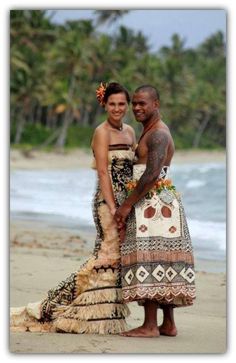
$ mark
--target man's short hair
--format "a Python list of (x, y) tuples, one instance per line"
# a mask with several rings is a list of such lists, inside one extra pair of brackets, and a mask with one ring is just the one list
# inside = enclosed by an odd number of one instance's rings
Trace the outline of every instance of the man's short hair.
[(148, 85), (143, 85), (139, 87), (135, 90), (135, 93), (142, 92), (148, 92), (153, 98), (154, 99), (160, 101), (160, 95), (158, 91), (154, 86)]

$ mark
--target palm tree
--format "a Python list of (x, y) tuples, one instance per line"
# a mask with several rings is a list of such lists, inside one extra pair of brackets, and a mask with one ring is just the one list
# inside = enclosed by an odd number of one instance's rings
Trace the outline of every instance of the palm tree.
[(49, 41), (54, 40), (53, 28), (46, 16), (45, 11), (32, 10), (12, 10), (10, 14), (10, 40), (11, 44), (10, 51), (10, 63), (11, 71), (10, 76), (11, 98), (11, 114), (15, 117), (10, 121), (16, 125), (15, 143), (19, 143), (25, 126), (26, 120), (30, 118), (33, 109), (37, 103), (43, 91), (43, 85), (42, 81), (43, 75), (43, 65), (45, 61), (45, 49)]
[(73, 120), (73, 115), (77, 110), (79, 105), (80, 111), (82, 108), (82, 96), (84, 93), (84, 85), (89, 84), (88, 75), (90, 74), (93, 63), (93, 58), (91, 52), (91, 39), (93, 39), (94, 33), (94, 29), (91, 20), (82, 20), (80, 21), (69, 21), (62, 27), (59, 30), (56, 42), (48, 54), (48, 61), (51, 66), (49, 68), (48, 81), (51, 85), (52, 94), (57, 94), (58, 97), (56, 106), (64, 105), (65, 111), (59, 135), (56, 142), (56, 146), (59, 148), (63, 148), (66, 141), (68, 128)]
[(95, 10), (94, 12), (97, 17), (97, 25), (103, 24), (106, 23), (111, 24), (115, 22), (120, 18), (129, 12), (129, 10)]

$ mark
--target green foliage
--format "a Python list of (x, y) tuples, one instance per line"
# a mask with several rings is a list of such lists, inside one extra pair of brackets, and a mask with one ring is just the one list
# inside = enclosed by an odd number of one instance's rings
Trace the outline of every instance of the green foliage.
[[(98, 32), (97, 25), (91, 20), (68, 21), (63, 25), (53, 24), (46, 11), (36, 10), (12, 10), (10, 14), (10, 63), (11, 67), (10, 80), (11, 93), (10, 97), (11, 107), (11, 143), (42, 145), (51, 135), (52, 139), (48, 144), (70, 147), (88, 147), (95, 126), (104, 120), (104, 113), (96, 101), (95, 90), (100, 82), (117, 81), (124, 85), (132, 95), (135, 88), (143, 84), (151, 84), (157, 87), (161, 96), (161, 116), (171, 129), (177, 149), (197, 147), (212, 148), (225, 147), (226, 137), (226, 66), (225, 43), (222, 31), (213, 34), (195, 49), (186, 49), (184, 40), (177, 34), (172, 34), (172, 45), (163, 47), (155, 54), (150, 51), (148, 39), (141, 33), (120, 25), (114, 34), (105, 34)], [(114, 22), (128, 11), (116, 10), (96, 11), (99, 22)], [(138, 138), (141, 130), (130, 110), (127, 121), (136, 129)], [(58, 130), (57, 138), (52, 136)]]
[(68, 128), (68, 130), (66, 144), (65, 146), (68, 147), (90, 147), (92, 137), (94, 130), (94, 128), (92, 127), (80, 127), (77, 125), (73, 125)]
[[(28, 124), (25, 126), (22, 134), (21, 143), (24, 144), (32, 145), (37, 146), (35, 145), (40, 145), (52, 134), (52, 130), (49, 128), (44, 126), (39, 123), (35, 124)], [(12, 143), (15, 137), (16, 127), (16, 126), (13, 126), (11, 130), (11, 141)]]

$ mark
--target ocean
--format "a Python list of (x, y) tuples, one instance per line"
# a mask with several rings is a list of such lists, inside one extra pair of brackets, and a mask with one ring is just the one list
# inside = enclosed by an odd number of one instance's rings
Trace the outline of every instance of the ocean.
[[(77, 169), (75, 170), (15, 170), (11, 172), (10, 183), (10, 207), (11, 219), (26, 219), (46, 221), (50, 224), (78, 229), (83, 228), (94, 228), (92, 212), (92, 201), (96, 185), (96, 171), (89, 169)], [(186, 214), (196, 258), (210, 260), (225, 261), (226, 257), (226, 169), (224, 163), (200, 163), (198, 164), (180, 164), (172, 166), (170, 176), (177, 189), (181, 194)]]

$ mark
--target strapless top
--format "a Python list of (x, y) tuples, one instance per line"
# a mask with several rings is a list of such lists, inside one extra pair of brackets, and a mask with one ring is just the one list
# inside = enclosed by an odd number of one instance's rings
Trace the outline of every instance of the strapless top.
[[(111, 144), (113, 145), (109, 145), (108, 158), (109, 167), (111, 165), (113, 160), (121, 160), (119, 161), (126, 160), (133, 161), (134, 159), (135, 153), (132, 147), (132, 145), (122, 144)], [(94, 157), (92, 163), (91, 167), (94, 169), (96, 169), (96, 161)]]

